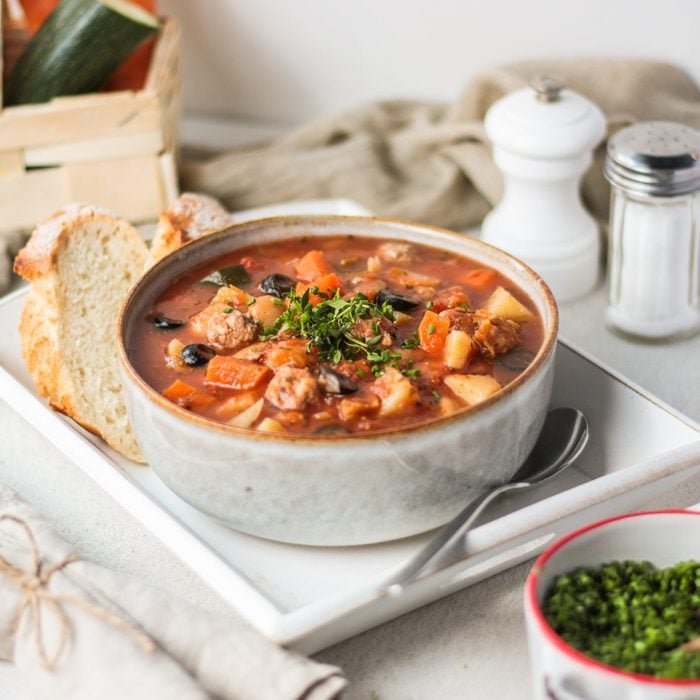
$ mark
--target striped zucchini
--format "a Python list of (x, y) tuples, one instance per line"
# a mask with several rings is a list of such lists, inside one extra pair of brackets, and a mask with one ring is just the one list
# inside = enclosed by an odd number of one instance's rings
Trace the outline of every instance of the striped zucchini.
[(138, 46), (145, 39), (160, 27), (157, 18), (139, 6), (127, 0), (62, 0), (31, 41), (20, 58), (10, 76), (5, 91), (5, 104), (10, 105), (45, 102), (58, 95), (74, 95), (95, 91), (109, 76)]

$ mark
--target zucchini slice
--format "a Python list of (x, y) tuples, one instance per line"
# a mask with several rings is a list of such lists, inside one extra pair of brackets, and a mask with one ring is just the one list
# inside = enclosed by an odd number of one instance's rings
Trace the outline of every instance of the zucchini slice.
[(59, 95), (72, 95), (92, 92), (101, 86), (113, 71), (149, 36), (159, 29), (159, 22), (155, 16), (128, 0), (62, 0), (25, 49), (10, 76), (5, 91), (5, 104), (10, 105), (45, 102)]

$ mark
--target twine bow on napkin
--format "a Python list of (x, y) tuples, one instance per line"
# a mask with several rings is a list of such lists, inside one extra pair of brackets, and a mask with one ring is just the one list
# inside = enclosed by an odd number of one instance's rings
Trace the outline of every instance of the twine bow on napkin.
[[(21, 597), (12, 626), (15, 633), (19, 627), (24, 611), (29, 608), (39, 657), (44, 668), (54, 671), (70, 637), (71, 629), (70, 622), (62, 604), (76, 605), (88, 613), (133, 637), (146, 654), (155, 651), (155, 644), (147, 635), (102, 606), (93, 604), (75, 595), (58, 593), (50, 590), (49, 585), (52, 577), (71, 563), (78, 561), (77, 557), (69, 555), (56, 564), (46, 567), (42, 561), (33, 532), (27, 522), (20, 518), (10, 515), (1, 515), (0, 522), (14, 522), (25, 532), (31, 555), (31, 569), (27, 570), (11, 562), (0, 553), (0, 574), (6, 576), (17, 583), (21, 592)], [(42, 624), (42, 604), (46, 605), (58, 619), (59, 637), (55, 651), (51, 656), (47, 653)]]
[(140, 581), (76, 557), (40, 515), (9, 489), (0, 484), (0, 657), (12, 662), (16, 683), (31, 700), (66, 698), (73, 700), (152, 700), (159, 697), (186, 700), (329, 700), (337, 698), (346, 684), (337, 668), (315, 662), (282, 649), (233, 616), (209, 614), (150, 587)]

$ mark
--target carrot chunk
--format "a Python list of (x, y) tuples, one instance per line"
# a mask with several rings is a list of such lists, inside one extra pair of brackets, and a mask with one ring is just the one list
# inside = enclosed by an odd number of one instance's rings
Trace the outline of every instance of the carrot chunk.
[(252, 389), (265, 380), (270, 373), (270, 368), (251, 361), (229, 356), (217, 355), (208, 363), (205, 378), (208, 383), (236, 389)]
[(296, 266), (296, 275), (303, 281), (310, 282), (333, 272), (333, 268), (322, 251), (316, 250), (311, 250), (299, 260)]
[(468, 272), (463, 276), (464, 283), (474, 289), (481, 290), (485, 290), (496, 281), (497, 277), (496, 273), (492, 270), (488, 269), (476, 269)]
[(420, 347), (431, 355), (437, 355), (442, 353), (444, 348), (446, 339), (449, 329), (449, 320), (440, 316), (433, 311), (427, 310), (424, 314), (418, 329), (418, 335)]
[(300, 298), (306, 290), (310, 289), (318, 288), (318, 294), (310, 290), (309, 297), (309, 303), (313, 306), (315, 306), (324, 300), (333, 296), (336, 290), (341, 290), (341, 284), (340, 279), (334, 271), (315, 280), (308, 285), (302, 282), (297, 283), (295, 293)]
[(212, 404), (216, 399), (212, 396), (195, 388), (182, 380), (178, 379), (163, 391), (162, 394), (165, 398), (185, 408), (195, 411), (201, 410)]

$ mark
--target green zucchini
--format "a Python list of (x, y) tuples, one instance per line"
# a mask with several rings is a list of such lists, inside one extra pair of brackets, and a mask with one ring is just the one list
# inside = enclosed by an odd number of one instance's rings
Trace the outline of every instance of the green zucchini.
[(250, 277), (245, 267), (241, 264), (237, 264), (232, 266), (215, 271), (199, 281), (202, 283), (218, 286), (228, 286), (232, 285), (241, 287), (250, 281)]
[(139, 6), (127, 0), (62, 0), (25, 49), (10, 76), (5, 91), (5, 104), (10, 105), (45, 102), (59, 95), (71, 95), (94, 92), (109, 76), (147, 37), (155, 32), (159, 26), (157, 18)]

